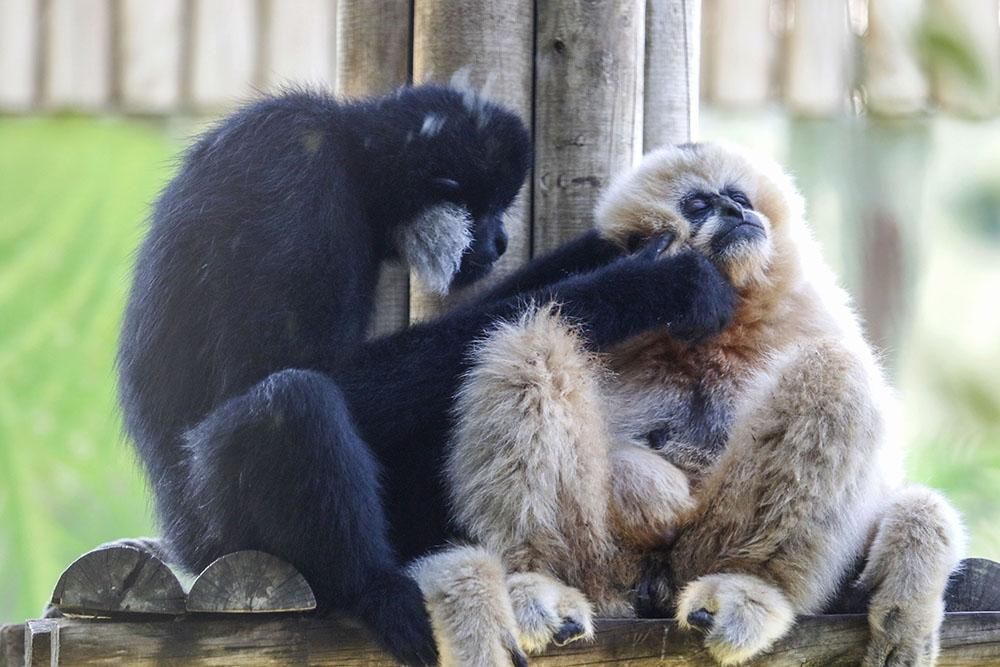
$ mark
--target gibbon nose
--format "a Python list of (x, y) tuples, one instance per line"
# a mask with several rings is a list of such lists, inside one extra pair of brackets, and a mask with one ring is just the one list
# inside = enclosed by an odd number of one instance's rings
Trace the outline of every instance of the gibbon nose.
[(720, 198), (719, 203), (719, 214), (721, 218), (743, 221), (744, 213), (741, 207), (727, 198)]

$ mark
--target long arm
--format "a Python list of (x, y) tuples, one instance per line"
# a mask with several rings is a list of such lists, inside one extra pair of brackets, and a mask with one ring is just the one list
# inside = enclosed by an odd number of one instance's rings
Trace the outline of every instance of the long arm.
[(602, 267), (625, 255), (625, 250), (600, 234), (598, 230), (591, 230), (548, 253), (532, 260), (495, 286), (478, 299), (479, 304), (497, 301), (552, 285), (574, 275), (586, 273)]

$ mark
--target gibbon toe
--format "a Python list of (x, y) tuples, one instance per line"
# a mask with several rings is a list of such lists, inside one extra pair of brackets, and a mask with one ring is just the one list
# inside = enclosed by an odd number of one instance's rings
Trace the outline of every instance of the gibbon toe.
[(681, 591), (678, 601), (677, 616), (680, 627), (704, 632), (706, 648), (718, 663), (725, 666), (740, 664), (764, 651), (789, 630), (795, 619), (791, 604), (782, 591), (760, 578), (750, 575), (726, 573), (701, 577), (688, 585)]
[(508, 577), (508, 588), (519, 630), (519, 643), (524, 650), (532, 654), (539, 653), (552, 643), (562, 646), (578, 640), (593, 638), (593, 614), (590, 602), (577, 590), (565, 585), (549, 576), (537, 573), (516, 573)]
[(875, 595), (869, 612), (870, 640), (863, 667), (930, 667), (934, 665), (939, 651), (939, 630), (943, 617), (943, 601), (936, 599), (904, 606), (880, 604), (879, 596)]

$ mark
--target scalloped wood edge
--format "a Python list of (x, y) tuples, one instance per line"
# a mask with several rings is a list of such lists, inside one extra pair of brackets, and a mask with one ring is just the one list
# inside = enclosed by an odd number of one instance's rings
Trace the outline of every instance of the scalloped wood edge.
[(261, 551), (239, 551), (220, 557), (205, 568), (194, 581), (188, 594), (186, 606), (189, 612), (242, 614), (309, 611), (316, 608), (316, 600), (312, 590), (301, 573), (286, 561)]
[(185, 613), (185, 592), (178, 578), (161, 557), (164, 553), (158, 540), (141, 538), (120, 540), (102, 545), (76, 559), (61, 575), (53, 591), (51, 603), (60, 612), (67, 615), (96, 617), (111, 616), (119, 614), (143, 614), (176, 615)]

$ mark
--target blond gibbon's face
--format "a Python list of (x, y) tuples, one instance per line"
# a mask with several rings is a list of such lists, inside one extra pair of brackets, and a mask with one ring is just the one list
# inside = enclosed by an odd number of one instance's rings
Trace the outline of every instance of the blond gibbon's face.
[(703, 253), (720, 267), (738, 287), (764, 279), (774, 259), (776, 235), (793, 215), (792, 207), (797, 197), (790, 183), (776, 168), (758, 164), (737, 150), (714, 144), (687, 144), (655, 151), (646, 156), (636, 170), (616, 181), (605, 195), (597, 210), (598, 224), (607, 235), (626, 245), (658, 235), (672, 237), (671, 252), (688, 247)]

